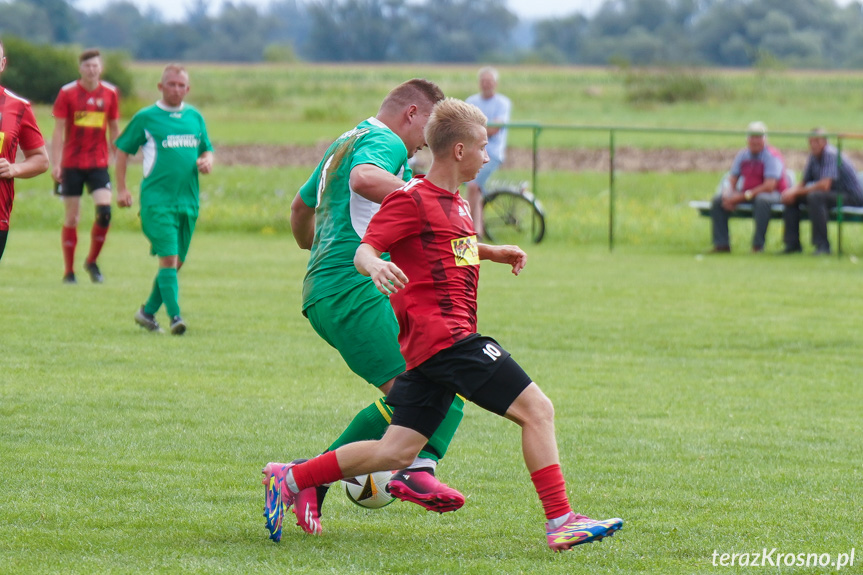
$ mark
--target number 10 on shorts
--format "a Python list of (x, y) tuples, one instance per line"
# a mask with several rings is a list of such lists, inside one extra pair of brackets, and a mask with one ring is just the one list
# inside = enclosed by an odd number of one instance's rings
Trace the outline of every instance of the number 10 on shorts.
[(487, 355), (492, 361), (496, 361), (502, 354), (501, 350), (492, 343), (487, 343), (483, 349), (483, 353)]

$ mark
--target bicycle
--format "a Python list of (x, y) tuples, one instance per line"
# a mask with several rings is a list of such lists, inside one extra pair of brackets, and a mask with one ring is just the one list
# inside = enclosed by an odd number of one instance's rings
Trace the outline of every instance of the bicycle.
[(486, 239), (492, 243), (501, 244), (538, 243), (543, 239), (545, 231), (545, 212), (539, 200), (529, 191), (527, 182), (516, 183), (495, 181), (488, 184), (489, 191), (483, 195), (483, 208), (482, 213)]

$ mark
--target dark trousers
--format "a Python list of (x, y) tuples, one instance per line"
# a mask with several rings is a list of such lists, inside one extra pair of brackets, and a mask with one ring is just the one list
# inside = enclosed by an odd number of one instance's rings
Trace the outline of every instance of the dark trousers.
[(827, 225), (829, 218), (829, 210), (836, 207), (838, 198), (842, 198), (843, 206), (855, 206), (860, 204), (851, 196), (836, 191), (822, 192), (810, 192), (792, 205), (786, 205), (783, 213), (784, 225), (784, 242), (787, 249), (801, 249), (801, 244), (799, 234), (799, 225), (801, 217), (800, 206), (805, 203), (807, 207), (812, 231), (812, 244), (817, 250), (830, 251), (830, 243), (828, 237)]
[[(773, 191), (761, 193), (755, 196), (752, 202), (753, 206), (754, 232), (752, 240), (752, 248), (763, 248), (766, 240), (766, 234), (771, 217), (772, 206), (781, 202), (781, 193)], [(731, 213), (722, 207), (722, 194), (718, 193), (714, 197), (711, 204), (712, 234), (712, 239), (714, 247), (730, 247), (729, 220)]]

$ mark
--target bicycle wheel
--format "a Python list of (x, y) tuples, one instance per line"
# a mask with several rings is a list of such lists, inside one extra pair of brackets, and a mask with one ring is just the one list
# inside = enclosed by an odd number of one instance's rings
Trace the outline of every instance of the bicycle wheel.
[(516, 245), (529, 242), (538, 243), (542, 240), (545, 230), (545, 217), (541, 206), (530, 192), (510, 189), (494, 189), (484, 197), (483, 210), (483, 219), (486, 239), (497, 244), (512, 244)]

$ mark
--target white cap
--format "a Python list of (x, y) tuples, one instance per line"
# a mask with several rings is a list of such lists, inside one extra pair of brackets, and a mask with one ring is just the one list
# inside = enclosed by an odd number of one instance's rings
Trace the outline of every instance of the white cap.
[(767, 127), (763, 122), (759, 121), (754, 121), (749, 124), (747, 128), (747, 135), (764, 136), (767, 134)]

